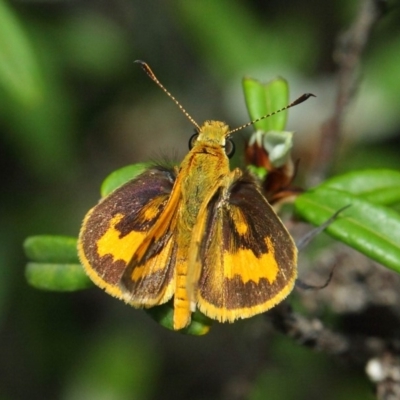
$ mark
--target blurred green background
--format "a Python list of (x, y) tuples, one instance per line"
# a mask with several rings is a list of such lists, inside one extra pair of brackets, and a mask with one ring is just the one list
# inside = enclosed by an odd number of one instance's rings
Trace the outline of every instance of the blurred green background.
[[(206, 337), (186, 336), (161, 328), (142, 311), (135, 310), (95, 289), (69, 294), (37, 291), (26, 284), (24, 277), (25, 258), (20, 245), (29, 234), (63, 234), (76, 236), (84, 213), (98, 201), (101, 181), (112, 171), (127, 164), (164, 159), (182, 160), (194, 127), (133, 61), (139, 58), (149, 63), (158, 77), (199, 123), (206, 119), (224, 120), (234, 127), (248, 121), (241, 89), (242, 76), (250, 76), (266, 81), (280, 74), (289, 81), (292, 99), (308, 91), (319, 96), (290, 111), (288, 129), (296, 131), (294, 158), (302, 159), (299, 183), (306, 178), (308, 161), (317, 147), (321, 124), (331, 114), (337, 88), (333, 51), (338, 34), (349, 26), (357, 12), (359, 2), (298, 0), (260, 2), (256, 0), (88, 1), (0, 1), (0, 169), (3, 185), (1, 193), (0, 288), (0, 399), (185, 399), (321, 399), (372, 399), (372, 388), (360, 370), (348, 368), (323, 355), (312, 352), (273, 332), (263, 316), (229, 325), (215, 325)], [(344, 128), (345, 139), (334, 172), (366, 167), (387, 167), (399, 169), (400, 115), (397, 108), (400, 101), (400, 12), (391, 8), (375, 28), (363, 60), (362, 79), (356, 101), (349, 108)], [(237, 134), (239, 143), (249, 132)], [(242, 162), (240, 150), (235, 162)]]

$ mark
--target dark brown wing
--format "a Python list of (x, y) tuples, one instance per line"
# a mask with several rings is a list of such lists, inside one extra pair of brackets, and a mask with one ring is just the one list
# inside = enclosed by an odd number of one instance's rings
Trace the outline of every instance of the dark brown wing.
[(199, 219), (194, 236), (200, 238), (195, 269), (199, 271), (196, 295), (197, 305), (203, 313), (222, 322), (231, 322), (239, 318), (246, 318), (265, 311), (282, 301), (291, 291), (294, 285), (297, 273), (297, 250), (290, 235), (251, 177), (242, 175), (237, 169), (231, 175), (225, 184), (219, 188), (203, 210), (203, 215), (199, 215)]
[[(85, 218), (79, 235), (78, 248), (80, 259), (87, 273), (94, 283), (113, 296), (120, 298), (137, 306), (146, 305), (145, 301), (141, 302), (133, 301), (131, 294), (121, 289), (120, 282), (125, 270), (133, 258), (137, 250), (157, 223), (169, 201), (176, 177), (175, 170), (159, 167), (152, 167), (131, 181), (118, 188), (88, 212)], [(163, 253), (164, 259), (168, 259), (173, 249), (170, 232), (165, 232), (164, 249), (159, 248), (159, 253)], [(163, 273), (159, 278), (162, 282), (156, 290), (160, 291), (161, 286), (170, 286), (173, 275), (170, 268), (164, 268)], [(159, 294), (153, 294), (156, 298)]]

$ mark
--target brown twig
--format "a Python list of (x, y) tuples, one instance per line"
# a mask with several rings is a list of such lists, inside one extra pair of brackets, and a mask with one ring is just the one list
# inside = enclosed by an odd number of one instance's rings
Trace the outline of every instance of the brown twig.
[(368, 377), (376, 386), (376, 395), (378, 400), (392, 400), (400, 398), (400, 338), (398, 334), (400, 318), (399, 306), (400, 302), (400, 277), (364, 256), (342, 245), (337, 245), (333, 248), (327, 249), (325, 253), (321, 253), (317, 263), (318, 267), (308, 271), (306, 281), (315, 282), (325, 278), (331, 269), (332, 263), (338, 264), (332, 280), (326, 289), (319, 291), (300, 290), (302, 304), (309, 314), (314, 316), (328, 304), (337, 317), (336, 330), (327, 326), (318, 318), (301, 315), (293, 311), (288, 304), (281, 303), (266, 315), (271, 318), (275, 328), (300, 344), (335, 357), (351, 365), (364, 368)]
[(361, 0), (360, 3), (359, 11), (351, 27), (338, 38), (337, 45), (333, 55), (338, 65), (338, 90), (335, 105), (332, 116), (322, 125), (320, 142), (312, 168), (312, 172), (309, 180), (310, 185), (316, 185), (326, 178), (334, 162), (341, 139), (341, 133), (342, 123), (347, 106), (353, 98), (358, 88), (359, 82), (361, 58), (364, 51), (373, 28), (382, 14), (382, 5), (380, 0)]
[(400, 398), (400, 371), (399, 340), (390, 341), (371, 336), (347, 335), (333, 331), (327, 327), (317, 318), (309, 319), (299, 314), (293, 312), (288, 304), (282, 303), (271, 311), (269, 315), (278, 330), (305, 346), (337, 357), (351, 363), (364, 366), (369, 379), (376, 385), (376, 395), (378, 400), (396, 400)]
[(364, 365), (368, 360), (381, 354), (386, 350), (387, 344), (383, 339), (372, 337), (364, 337), (347, 335), (339, 332), (335, 332), (324, 325), (322, 321), (317, 318), (310, 319), (294, 312), (287, 303), (282, 303), (269, 312), (268, 316), (271, 318), (276, 329), (295, 340), (302, 345), (312, 348), (314, 350), (339, 357), (355, 364)]

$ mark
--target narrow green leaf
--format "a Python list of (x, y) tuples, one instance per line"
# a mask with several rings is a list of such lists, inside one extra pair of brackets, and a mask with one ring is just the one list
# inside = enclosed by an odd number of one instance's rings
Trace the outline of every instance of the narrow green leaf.
[(62, 263), (60, 264), (69, 263), (73, 264), (75, 263), (79, 263), (77, 252), (77, 239), (72, 237), (44, 235), (35, 236), (29, 237), (25, 240), (23, 245), (26, 256), (32, 261), (43, 263)]
[[(246, 104), (251, 121), (256, 119), (266, 114), (267, 114), (267, 105), (266, 103), (264, 85), (256, 79), (248, 78), (244, 78), (242, 81), (242, 85), (244, 93)], [(267, 131), (267, 124), (265, 121), (261, 121), (255, 125), (258, 130)]]
[[(242, 82), (246, 103), (246, 104), (251, 120), (254, 120), (263, 116), (274, 112), (286, 106), (289, 101), (289, 91), (287, 81), (282, 78), (277, 78), (265, 84), (251, 78), (244, 78)], [(262, 131), (267, 132), (271, 130), (277, 131), (281, 131), (285, 128), (287, 117), (287, 111), (283, 111), (271, 117), (259, 121), (254, 124), (255, 128)]]
[(130, 165), (117, 170), (111, 173), (103, 182), (101, 188), (101, 196), (104, 197), (111, 193), (111, 192), (130, 180), (134, 178), (146, 170), (151, 164), (149, 163), (138, 163), (136, 164)]
[[(289, 89), (288, 82), (284, 78), (278, 77), (265, 84), (265, 96), (268, 104), (267, 107), (267, 114), (275, 112), (283, 108), (289, 104)], [(286, 124), (288, 115), (288, 111), (282, 111), (271, 117), (265, 119), (265, 121), (269, 121), (270, 126), (269, 130), (278, 131), (284, 131)]]
[(43, 290), (56, 291), (75, 291), (88, 288), (93, 286), (93, 284), (84, 271), (80, 264), (62, 264), (40, 263), (32, 263), (27, 264), (25, 273), (28, 283), (35, 288)]
[(64, 291), (74, 291), (93, 286), (79, 262), (76, 249), (77, 239), (72, 237), (41, 235), (27, 238), (24, 243), (24, 250), (27, 257), (32, 261), (27, 264), (26, 271), (26, 278), (29, 284), (39, 289), (45, 290)]
[(366, 169), (368, 170), (357, 171), (353, 171), (330, 179), (323, 183), (320, 187), (329, 188), (345, 191), (355, 195), (358, 197), (370, 202), (383, 205), (392, 205), (400, 202), (400, 172), (398, 171), (387, 169)]
[(25, 31), (17, 17), (5, 1), (0, 0), (0, 84), (17, 100), (27, 105), (32, 105), (41, 97), (43, 91), (39, 68), (39, 64), (35, 54), (33, 48)]
[(295, 201), (295, 209), (298, 214), (307, 221), (319, 226), (339, 209), (348, 205), (352, 205), (340, 214), (336, 220), (325, 230), (331, 235), (382, 264), (400, 273), (400, 214), (386, 207), (374, 204), (343, 191), (321, 187), (315, 190), (300, 195)]

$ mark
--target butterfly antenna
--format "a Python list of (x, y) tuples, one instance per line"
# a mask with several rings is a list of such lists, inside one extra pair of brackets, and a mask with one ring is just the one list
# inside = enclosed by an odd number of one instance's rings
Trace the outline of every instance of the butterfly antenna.
[(312, 97), (316, 97), (314, 94), (310, 93), (306, 93), (301, 96), (297, 99), (288, 105), (284, 107), (283, 108), (254, 120), (236, 128), (228, 132), (228, 134), (231, 134), (238, 131), (243, 129), (261, 120), (265, 119), (285, 110), (286, 110), (301, 103), (305, 101), (309, 98)]
[(192, 123), (194, 125), (195, 125), (198, 130), (200, 130), (199, 126), (195, 121), (172, 94), (165, 88), (157, 78), (149, 66), (146, 62), (140, 60), (136, 60), (135, 63), (139, 64), (146, 73), (163, 91), (171, 98), (184, 114)]

